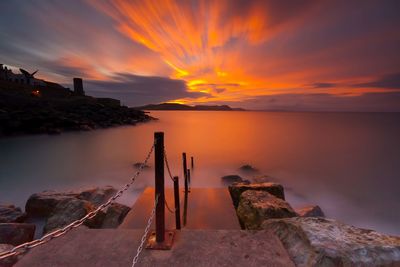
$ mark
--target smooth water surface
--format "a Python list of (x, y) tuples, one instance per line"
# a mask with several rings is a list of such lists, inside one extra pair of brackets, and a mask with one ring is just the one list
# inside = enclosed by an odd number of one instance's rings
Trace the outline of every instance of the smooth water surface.
[[(357, 226), (369, 228), (392, 234), (400, 235), (400, 113), (313, 113), (245, 112), (156, 111), (151, 113), (158, 121), (133, 126), (77, 133), (67, 133), (57, 136), (30, 136), (0, 139), (0, 202), (13, 203), (22, 207), (30, 194), (47, 189), (66, 190), (109, 184), (119, 187), (126, 183), (134, 173), (133, 163), (143, 161), (152, 144), (154, 131), (164, 131), (166, 148), (173, 174), (182, 177), (181, 153), (185, 151), (196, 159), (192, 182), (192, 187), (223, 187), (220, 176), (238, 173), (237, 169), (244, 164), (250, 164), (286, 187), (287, 200), (295, 207), (310, 204), (319, 204), (328, 216)], [(120, 201), (130, 206), (145, 187), (153, 184), (154, 177), (152, 168), (140, 175), (133, 188)], [(166, 177), (167, 185), (171, 187), (171, 182)]]

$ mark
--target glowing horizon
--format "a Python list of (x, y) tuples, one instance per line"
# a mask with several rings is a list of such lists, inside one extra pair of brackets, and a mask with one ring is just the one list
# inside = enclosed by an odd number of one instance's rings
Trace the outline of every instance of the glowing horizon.
[[(400, 58), (398, 48), (399, 34), (396, 25), (400, 24), (393, 7), (397, 3), (392, 1), (353, 3), (306, 1), (302, 2), (248, 1), (193, 1), (167, 0), (159, 1), (88, 0), (77, 2), (76, 6), (69, 6), (59, 1), (51, 4), (38, 1), (35, 5), (0, 4), (18, 13), (17, 18), (32, 24), (33, 29), (40, 29), (39, 35), (28, 32), (28, 37), (17, 37), (9, 30), (3, 33), (4, 40), (10, 40), (7, 49), (26, 54), (29, 63), (42, 69), (40, 73), (46, 77), (65, 84), (70, 82), (71, 76), (78, 75), (88, 81), (87, 86), (94, 94), (117, 96), (127, 103), (140, 91), (147, 90), (149, 95), (133, 103), (166, 102), (192, 104), (202, 103), (265, 106), (271, 106), (274, 99), (287, 99), (289, 95), (314, 96), (324, 95), (329, 99), (337, 100), (375, 94), (391, 94), (400, 92)], [(28, 67), (8, 54), (1, 54), (2, 63)], [(37, 15), (44, 10), (49, 14), (46, 19)], [(17, 22), (12, 27), (23, 32), (22, 27)]]

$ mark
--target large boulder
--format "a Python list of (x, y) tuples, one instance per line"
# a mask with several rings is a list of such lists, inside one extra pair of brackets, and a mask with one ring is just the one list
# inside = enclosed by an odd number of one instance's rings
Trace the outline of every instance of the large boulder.
[(230, 185), (234, 183), (243, 182), (242, 176), (241, 178), (239, 175), (227, 175), (222, 177), (221, 176), (222, 182), (226, 185)]
[(65, 193), (53, 191), (46, 191), (34, 194), (30, 196), (25, 206), (25, 210), (30, 217), (47, 217), (51, 215), (58, 204), (62, 201), (68, 201), (74, 199), (78, 196), (78, 193)]
[(265, 183), (235, 183), (229, 186), (229, 190), (235, 209), (238, 206), (241, 194), (246, 191), (249, 190), (265, 191), (283, 200), (285, 200), (284, 191), (284, 189), (282, 185), (275, 183), (267, 182), (263, 182)]
[[(4, 259), (0, 259), (0, 267), (10, 267), (14, 265), (18, 260), (18, 256), (11, 256)], [(1, 244), (0, 242), (0, 254), (4, 252), (9, 251), (15, 247), (9, 244)]]
[(76, 199), (84, 200), (90, 202), (94, 205), (97, 206), (107, 201), (111, 196), (117, 192), (115, 188), (111, 186), (105, 186), (103, 187), (97, 187), (81, 191), (75, 192), (66, 192), (46, 191), (39, 193), (34, 194), (30, 196), (26, 204), (25, 209), (29, 217), (48, 217), (52, 215), (57, 205), (61, 202), (67, 202)]
[(19, 207), (15, 207), (14, 205), (6, 205), (2, 204), (4, 205), (0, 205), (0, 223), (7, 223), (22, 222), (25, 220), (26, 216), (26, 215), (24, 212), (23, 213)]
[(83, 191), (79, 193), (77, 197), (80, 199), (88, 201), (97, 206), (104, 203), (105, 202), (113, 195), (118, 191), (113, 187), (111, 186), (105, 186), (103, 187), (98, 187), (86, 190)]
[(237, 214), (242, 225), (245, 229), (254, 230), (260, 229), (263, 222), (268, 219), (279, 218), (284, 218), (297, 216), (296, 212), (292, 208), (287, 202), (265, 191), (248, 190), (241, 194), (239, 204), (237, 210)]
[(35, 226), (34, 224), (22, 223), (0, 223), (0, 243), (6, 244), (10, 244), (14, 246), (16, 246), (33, 240), (35, 231)]
[(298, 216), (303, 217), (325, 217), (325, 215), (322, 210), (318, 205), (312, 205), (297, 209), (296, 210)]
[(105, 215), (104, 221), (103, 222), (101, 228), (117, 228), (122, 222), (127, 214), (130, 210), (130, 208), (124, 205), (117, 203), (112, 203), (107, 209)]
[(292, 260), (298, 267), (313, 266), (342, 267), (349, 266), (400, 266), (400, 237), (389, 236), (370, 230), (363, 229), (352, 226), (330, 219), (310, 217), (306, 218), (300, 217), (294, 218), (267, 220), (262, 224), (262, 228), (273, 231), (280, 239), (287, 250)]
[(46, 233), (59, 228), (63, 227), (68, 224), (83, 217), (88, 213), (94, 209), (94, 205), (88, 201), (75, 198), (67, 199), (60, 201), (54, 209), (52, 215), (47, 219), (46, 224), (43, 231)]

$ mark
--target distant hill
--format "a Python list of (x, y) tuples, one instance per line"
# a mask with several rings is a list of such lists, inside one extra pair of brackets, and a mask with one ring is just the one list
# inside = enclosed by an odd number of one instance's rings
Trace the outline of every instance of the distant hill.
[(162, 103), (160, 104), (151, 104), (143, 106), (137, 107), (135, 107), (135, 109), (144, 110), (173, 110), (194, 111), (244, 111), (244, 109), (238, 108), (231, 108), (230, 106), (226, 105), (197, 105), (193, 106), (180, 104), (172, 103)]

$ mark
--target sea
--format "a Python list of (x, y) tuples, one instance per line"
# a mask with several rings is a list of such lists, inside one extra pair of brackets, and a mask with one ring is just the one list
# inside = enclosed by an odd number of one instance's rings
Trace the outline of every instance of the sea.
[[(267, 175), (271, 181), (281, 183), (285, 188), (286, 199), (295, 208), (318, 204), (328, 217), (363, 228), (373, 229), (387, 234), (400, 235), (400, 113), (329, 113), (295, 112), (213, 111), (151, 111), (150, 115), (159, 119), (147, 123), (86, 132), (70, 132), (52, 136), (47, 135), (8, 137), (0, 139), (0, 203), (12, 203), (24, 209), (26, 201), (31, 194), (45, 190), (78, 190), (96, 186), (111, 185), (118, 188), (129, 182), (136, 171), (134, 164), (144, 160), (153, 143), (154, 132), (161, 131), (165, 133), (165, 147), (172, 174), (180, 177), (182, 186), (182, 152), (195, 159), (191, 182), (191, 187), (226, 187), (220, 178), (225, 175), (237, 174), (246, 179), (251, 179), (255, 176)], [(148, 186), (154, 186), (154, 169), (150, 168), (141, 173), (131, 188), (119, 199), (121, 203), (132, 206), (142, 191)], [(240, 173), (239, 168), (247, 163), (260, 171), (256, 174)], [(173, 187), (166, 170), (166, 186)], [(149, 159), (149, 166), (154, 168), (154, 156)]]

